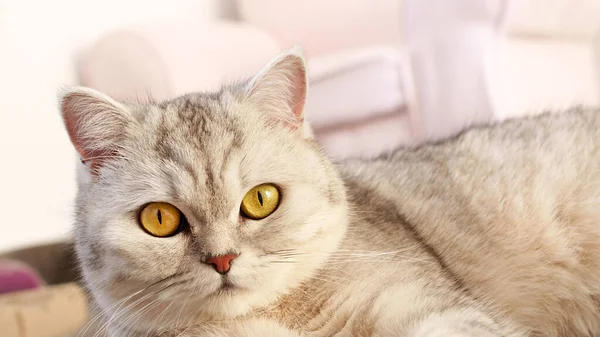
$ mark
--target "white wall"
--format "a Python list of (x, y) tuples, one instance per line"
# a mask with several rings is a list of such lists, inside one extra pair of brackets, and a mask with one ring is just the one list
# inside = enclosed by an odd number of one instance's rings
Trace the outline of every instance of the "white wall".
[(116, 28), (183, 13), (197, 15), (198, 20), (208, 20), (218, 14), (215, 0), (181, 0), (159, 1), (135, 0), (0, 0), (0, 232), (0, 251), (11, 249), (22, 245), (59, 239), (69, 234), (73, 210), (72, 203), (75, 192), (74, 171), (76, 156), (63, 129), (56, 106), (56, 91), (61, 85), (76, 84), (74, 62), (79, 51), (95, 39)]

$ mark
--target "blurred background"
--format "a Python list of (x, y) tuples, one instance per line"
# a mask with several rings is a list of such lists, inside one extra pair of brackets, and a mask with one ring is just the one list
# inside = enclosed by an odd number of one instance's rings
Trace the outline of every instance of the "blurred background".
[(56, 92), (61, 86), (78, 84), (96, 88), (119, 99), (170, 98), (187, 92), (216, 89), (222, 82), (252, 75), (281, 50), (298, 44), (305, 48), (311, 85), (305, 111), (325, 149), (335, 158), (376, 155), (397, 145), (410, 145), (454, 134), (469, 125), (578, 105), (600, 105), (600, 0), (185, 0), (154, 1), (132, 0), (0, 0), (0, 151), (2, 158), (0, 181), (0, 252), (27, 245), (67, 238), (71, 226), (75, 188), (75, 155), (57, 113)]

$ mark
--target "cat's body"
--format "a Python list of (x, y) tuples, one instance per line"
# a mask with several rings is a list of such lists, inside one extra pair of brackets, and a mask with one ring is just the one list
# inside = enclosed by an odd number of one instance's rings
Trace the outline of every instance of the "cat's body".
[[(348, 191), (352, 216), (348, 232), (339, 252), (303, 293), (296, 293), (291, 303), (311, 303), (311, 297), (320, 290), (330, 288), (334, 298), (342, 297), (329, 306), (317, 301), (316, 306), (327, 310), (320, 316), (311, 304), (304, 308), (290, 304), (294, 308), (286, 323), (303, 322), (303, 315), (316, 315), (308, 326), (324, 330), (318, 335), (329, 336), (341, 330), (373, 332), (402, 315), (397, 325), (407, 327), (424, 313), (460, 310), (459, 302), (466, 301), (464, 308), (475, 307), (500, 322), (510, 317), (538, 336), (595, 336), (600, 334), (600, 314), (598, 310), (598, 295), (600, 291), (600, 154), (600, 110), (576, 110), (519, 119), (468, 131), (454, 139), (413, 149), (400, 149), (391, 154), (372, 160), (351, 160), (340, 165)], [(481, 307), (468, 301), (469, 297), (489, 302), (509, 316), (504, 316), (479, 302)], [(495, 336), (507, 335), (497, 328)], [(486, 336), (481, 331), (468, 336)], [(350, 260), (344, 263), (338, 255)]]
[[(89, 179), (81, 183), (78, 201), (77, 246), (86, 282), (101, 311), (101, 332), (108, 331), (114, 336), (385, 336), (600, 336), (600, 165), (600, 111), (582, 109), (515, 120), (468, 131), (453, 139), (412, 149), (400, 149), (374, 160), (351, 160), (332, 166), (312, 139), (301, 118), (304, 70), (298, 57), (287, 53), (252, 81), (246, 94), (236, 94), (238, 88), (227, 89), (216, 95), (183, 97), (160, 105), (128, 107), (93, 92), (76, 90), (64, 95), (62, 109), (71, 138), (84, 158), (91, 161)], [(139, 207), (152, 201), (165, 201), (177, 206), (188, 219), (188, 228), (173, 236), (160, 238), (147, 235), (136, 222)], [(264, 182), (277, 183), (283, 196), (277, 210), (261, 221), (251, 221), (240, 216), (239, 202), (249, 188)], [(220, 275), (204, 262), (206, 256), (236, 252), (229, 274)]]

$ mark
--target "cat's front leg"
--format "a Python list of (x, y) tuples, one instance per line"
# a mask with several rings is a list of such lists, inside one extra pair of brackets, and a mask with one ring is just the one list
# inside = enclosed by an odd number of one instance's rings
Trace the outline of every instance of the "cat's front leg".
[(498, 337), (502, 336), (511, 337), (524, 337), (528, 335), (524, 331), (520, 331), (512, 324), (507, 322), (503, 323), (499, 323), (484, 313), (474, 309), (453, 309), (442, 312), (439, 312), (430, 314), (409, 330), (407, 337)]

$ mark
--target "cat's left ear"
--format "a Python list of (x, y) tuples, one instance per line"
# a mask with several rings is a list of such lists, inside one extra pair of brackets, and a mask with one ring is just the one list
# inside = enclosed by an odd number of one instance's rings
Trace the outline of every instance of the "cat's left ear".
[(302, 49), (298, 46), (279, 55), (274, 59), (257, 75), (250, 81), (246, 90), (246, 100), (261, 110), (271, 122), (278, 122), (293, 129), (300, 129), (304, 127), (304, 109), (307, 92), (307, 75), (305, 59)]

